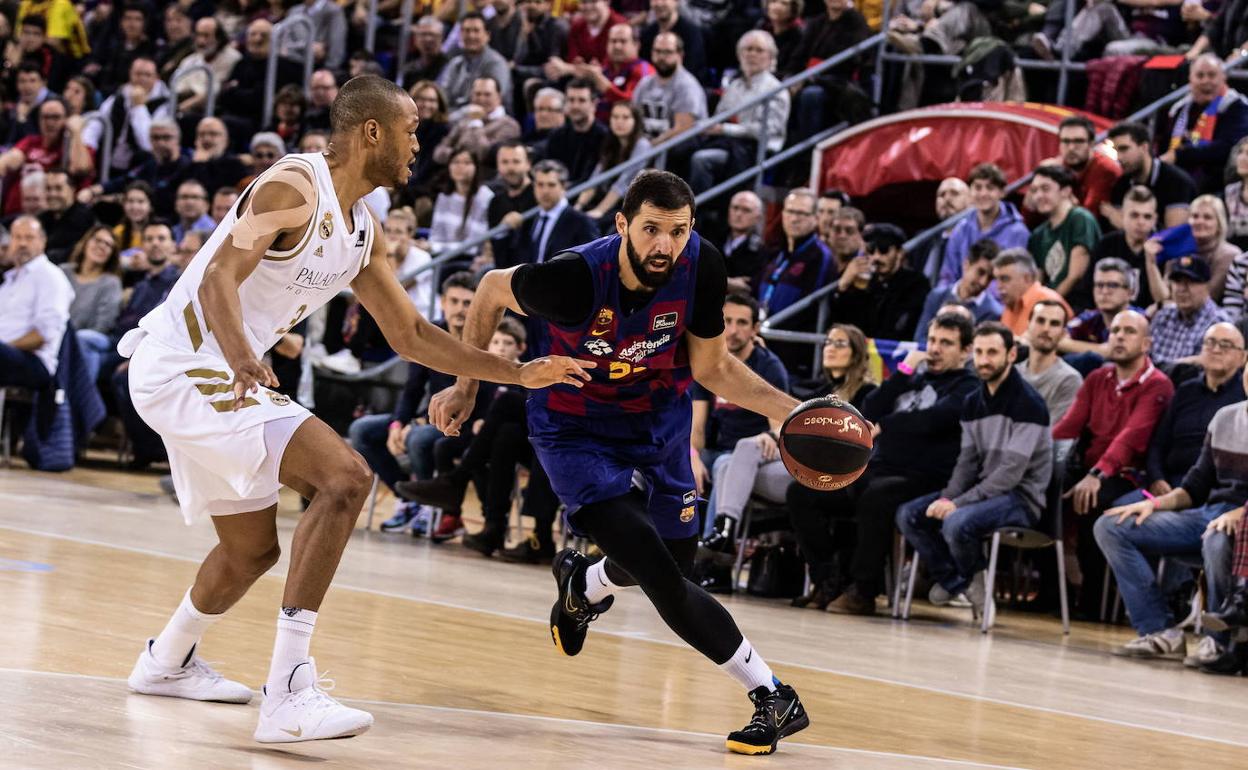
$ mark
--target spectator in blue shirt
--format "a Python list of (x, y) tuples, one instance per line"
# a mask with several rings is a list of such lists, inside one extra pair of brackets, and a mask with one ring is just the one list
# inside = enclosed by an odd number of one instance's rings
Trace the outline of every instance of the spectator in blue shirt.
[(969, 193), (973, 213), (965, 217), (954, 226), (945, 249), (938, 285), (951, 284), (960, 277), (963, 262), (973, 245), (984, 238), (992, 239), (1002, 250), (1027, 246), (1030, 233), (1015, 205), (1003, 201), (1007, 184), (1004, 172), (993, 163), (983, 163), (974, 167), (968, 177)]
[(954, 283), (934, 289), (928, 295), (917, 325), (914, 338), (916, 342), (925, 342), (928, 324), (939, 312), (942, 307), (953, 304), (965, 306), (972, 313), (976, 324), (990, 320), (999, 320), (1003, 307), (987, 288), (993, 279), (992, 263), (1001, 249), (992, 239), (984, 238), (972, 245), (962, 262), (961, 275)]

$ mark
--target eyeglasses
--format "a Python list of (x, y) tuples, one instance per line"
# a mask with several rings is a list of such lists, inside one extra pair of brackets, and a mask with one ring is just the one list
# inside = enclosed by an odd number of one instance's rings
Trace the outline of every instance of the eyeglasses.
[(557, 113), (561, 113), (564, 111), (560, 108), (552, 107), (547, 106), (545, 107), (539, 107), (535, 108), (535, 112)]
[(1224, 352), (1239, 350), (1244, 350), (1243, 346), (1236, 345), (1233, 341), (1213, 338), (1207, 338), (1202, 341), (1202, 347), (1206, 350), (1218, 350)]
[(153, 141), (157, 141), (161, 142), (168, 141), (176, 141), (176, 136), (169, 134), (151, 134), (149, 138)]
[(1109, 281), (1101, 282), (1098, 281), (1093, 283), (1094, 290), (1106, 290), (1110, 291), (1122, 289), (1127, 289), (1128, 285), (1118, 282)]
[(825, 341), (825, 347), (830, 347), (836, 349), (845, 349), (850, 347), (850, 343), (849, 340), (843, 339), (834, 339), (830, 338)]
[(856, 226), (841, 226), (833, 225), (831, 229), (834, 233), (848, 234), (852, 235), (860, 232)]
[(105, 237), (99, 237), (97, 236), (90, 239), (88, 242), (111, 250), (115, 246), (115, 242), (113, 239)]

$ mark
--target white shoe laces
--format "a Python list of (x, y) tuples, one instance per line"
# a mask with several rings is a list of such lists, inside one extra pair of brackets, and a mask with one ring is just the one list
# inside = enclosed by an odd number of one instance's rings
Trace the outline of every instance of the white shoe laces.
[(293, 698), (292, 705), (298, 707), (307, 707), (314, 711), (341, 706), (337, 701), (328, 694), (336, 685), (334, 681), (326, 676), (327, 671), (319, 675), (319, 677), (311, 686), (290, 694)]
[(224, 676), (212, 668), (212, 663), (204, 661), (195, 656), (184, 669), (189, 676), (197, 676), (207, 678), (210, 683), (214, 684), (220, 681), (224, 680)]

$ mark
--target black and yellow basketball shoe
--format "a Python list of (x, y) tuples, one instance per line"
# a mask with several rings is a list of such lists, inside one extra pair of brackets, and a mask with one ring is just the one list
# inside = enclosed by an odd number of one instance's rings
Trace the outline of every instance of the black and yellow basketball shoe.
[(575, 656), (581, 651), (587, 634), (588, 624), (611, 607), (614, 597), (608, 597), (598, 604), (590, 604), (584, 593), (584, 577), (590, 562), (584, 555), (573, 549), (563, 549), (554, 559), (552, 569), (558, 588), (559, 596), (552, 608), (550, 625), (553, 642), (558, 650), (568, 656)]
[(740, 730), (730, 733), (726, 741), (726, 746), (731, 752), (750, 755), (775, 753), (778, 741), (809, 726), (809, 718), (793, 688), (783, 684), (777, 684), (775, 691), (769, 691), (764, 687), (759, 687), (748, 694), (755, 707), (755, 711), (750, 723)]

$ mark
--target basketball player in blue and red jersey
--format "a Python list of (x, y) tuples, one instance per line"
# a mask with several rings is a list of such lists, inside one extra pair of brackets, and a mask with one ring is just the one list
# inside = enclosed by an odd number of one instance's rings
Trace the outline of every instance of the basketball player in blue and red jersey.
[[(551, 632), (556, 648), (569, 657), (580, 653), (590, 622), (611, 606), (616, 591), (638, 584), (674, 632), (744, 686), (756, 709), (751, 723), (728, 736), (727, 749), (744, 754), (771, 754), (780, 739), (808, 726), (809, 720), (794, 690), (778, 681), (721, 604), (687, 578), (697, 548), (696, 493), (690, 458), (691, 399), (688, 389), (693, 380), (743, 408), (765, 415), (778, 426), (798, 402), (769, 385), (726, 350), (722, 310), (727, 285), (723, 254), (693, 231), (694, 199), (688, 184), (670, 172), (645, 171), (631, 183), (616, 219), (617, 233), (566, 251), (547, 261), (488, 272), (479, 285), (464, 333), (465, 343), (485, 347), (505, 308), (538, 319), (537, 354), (562, 354), (597, 361), (584, 388), (556, 386), (530, 391), (528, 414), (530, 439), (574, 530), (591, 538), (607, 557), (594, 564), (576, 550), (564, 549), (553, 562), (560, 597), (552, 609)], [(463, 378), (434, 398), (428, 414), (435, 425), (454, 436), (470, 413), (477, 382)]]

